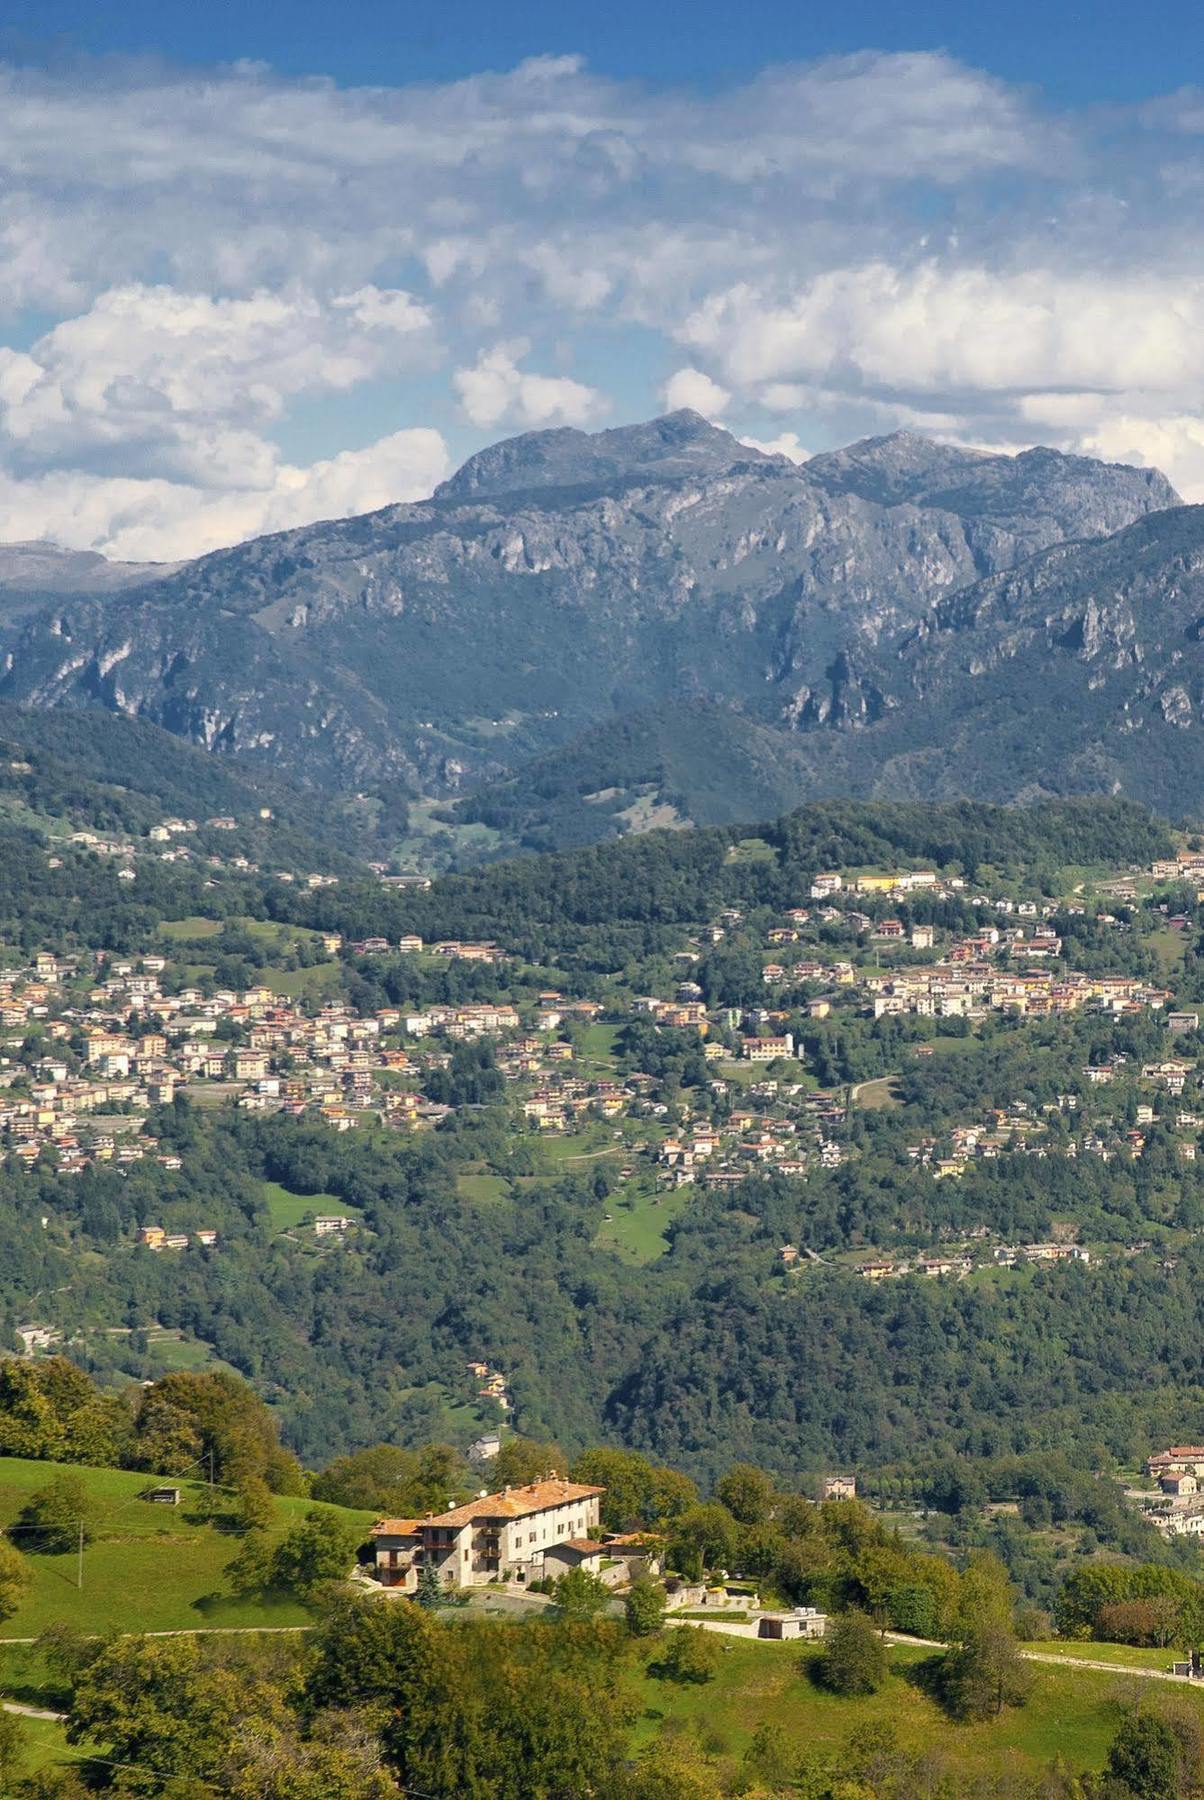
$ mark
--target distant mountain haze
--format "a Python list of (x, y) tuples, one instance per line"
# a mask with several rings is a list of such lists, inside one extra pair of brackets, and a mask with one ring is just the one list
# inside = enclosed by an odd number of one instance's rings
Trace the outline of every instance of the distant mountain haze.
[[(568, 429), (527, 433), (477, 453), (427, 501), (270, 535), (171, 569), (131, 569), (37, 545), (0, 547), (0, 699), (35, 708), (96, 706), (152, 722), (189, 741), (333, 789), (385, 784), (501, 819), (520, 842), (555, 839), (557, 828), (540, 816), (539, 788), (552, 791), (569, 838), (686, 818), (728, 817), (739, 800), (761, 796), (778, 806), (830, 791), (988, 794), (1116, 788), (1180, 808), (1200, 788), (1193, 747), (1204, 678), (1204, 509), (1185, 508), (1160, 473), (1037, 449), (1013, 457), (962, 450), (902, 431), (798, 463), (748, 447), (691, 411), (594, 434)], [(707, 716), (727, 747), (723, 758), (682, 755), (682, 718)]]

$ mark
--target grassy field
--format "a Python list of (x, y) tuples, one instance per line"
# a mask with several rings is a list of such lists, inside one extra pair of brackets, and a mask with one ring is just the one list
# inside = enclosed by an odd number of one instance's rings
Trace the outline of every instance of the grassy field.
[(612, 1128), (600, 1123), (591, 1123), (581, 1131), (541, 1137), (535, 1146), (545, 1174), (558, 1175), (564, 1172), (564, 1166), (583, 1168), (600, 1155), (619, 1155), (622, 1147), (616, 1143)]
[(262, 1193), (269, 1210), (273, 1226), (278, 1231), (293, 1229), (316, 1214), (340, 1213), (350, 1217), (359, 1215), (356, 1209), (345, 1204), (332, 1194), (325, 1193), (302, 1195), (294, 1193), (278, 1183), (264, 1180), (261, 1184)]
[(484, 1172), (458, 1174), (457, 1190), (464, 1199), (477, 1206), (494, 1205), (508, 1197), (511, 1185), (504, 1177)]
[(612, 1218), (601, 1225), (594, 1241), (596, 1248), (613, 1251), (633, 1266), (641, 1266), (654, 1260), (669, 1248), (664, 1229), (695, 1195), (692, 1184), (677, 1189), (658, 1192), (647, 1182), (639, 1180), (617, 1189), (607, 1198), (606, 1207)]
[(20, 1776), (25, 1777), (46, 1768), (82, 1767), (89, 1759), (88, 1751), (83, 1747), (69, 1746), (66, 1739), (65, 1727), (59, 1722), (22, 1717), (20, 1721), (24, 1742), (23, 1758), (20, 1768)]
[(614, 1050), (620, 1027), (595, 1022), (585, 1027), (581, 1035), (580, 1050), (577, 1059), (578, 1067), (613, 1072)]
[(855, 1104), (862, 1109), (869, 1110), (896, 1109), (902, 1104), (898, 1091), (898, 1077), (894, 1075), (885, 1077), (858, 1084), (855, 1093)]
[[(223, 1571), (238, 1549), (239, 1539), (200, 1519), (194, 1509), (204, 1490), (199, 1483), (183, 1483), (183, 1503), (177, 1508), (155, 1505), (137, 1498), (154, 1478), (134, 1472), (81, 1468), (73, 1469), (87, 1485), (94, 1509), (93, 1540), (84, 1551), (82, 1591), (76, 1555), (29, 1554), (34, 1581), (20, 1609), (0, 1627), (2, 1640), (36, 1635), (52, 1622), (65, 1619), (85, 1631), (173, 1629), (210, 1625), (290, 1625), (308, 1622), (306, 1610), (295, 1600), (235, 1599), (225, 1591)], [(31, 1494), (58, 1472), (56, 1464), (0, 1458), (0, 1527), (14, 1523)], [(273, 1532), (281, 1534), (305, 1512), (308, 1500), (278, 1498)], [(372, 1523), (367, 1512), (344, 1514), (359, 1531)]]
[(338, 987), (341, 977), (341, 965), (335, 961), (289, 971), (280, 971), (269, 968), (262, 971), (263, 985), (271, 989), (274, 994), (293, 999), (324, 998)]
[(1186, 934), (1166, 927), (1152, 932), (1147, 939), (1148, 945), (1158, 959), (1164, 977), (1170, 978), (1181, 969), (1187, 945)]
[(210, 938), (218, 935), (223, 927), (220, 921), (197, 916), (190, 916), (177, 920), (165, 920), (160, 922), (158, 928), (161, 935), (173, 941)]
[[(855, 1727), (870, 1721), (893, 1724), (904, 1748), (938, 1747), (967, 1779), (989, 1772), (1034, 1773), (1060, 1753), (1074, 1769), (1101, 1768), (1119, 1720), (1119, 1700), (1130, 1691), (1122, 1679), (1103, 1672), (1033, 1665), (1034, 1687), (1027, 1705), (984, 1724), (952, 1724), (915, 1680), (915, 1670), (932, 1653), (904, 1646), (892, 1650), (890, 1678), (876, 1696), (840, 1698), (815, 1686), (805, 1668), (817, 1652), (797, 1646), (724, 1638), (717, 1676), (706, 1685), (678, 1685), (637, 1669), (629, 1681), (639, 1714), (633, 1733), (634, 1748), (643, 1748), (666, 1728), (699, 1735), (721, 1755), (742, 1758), (756, 1728), (763, 1723), (780, 1725), (796, 1753), (810, 1746), (836, 1748)], [(1177, 1700), (1204, 1709), (1204, 1695), (1170, 1688)]]

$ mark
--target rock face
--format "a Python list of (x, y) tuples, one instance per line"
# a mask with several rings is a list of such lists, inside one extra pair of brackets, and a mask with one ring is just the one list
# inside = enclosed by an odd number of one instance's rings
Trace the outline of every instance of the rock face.
[[(1037, 450), (1014, 458), (960, 452), (907, 434), (869, 441), (802, 466), (753, 450), (690, 412), (593, 435), (570, 430), (529, 433), (477, 454), (428, 501), (274, 535), (147, 577), (57, 585), (54, 600), (0, 614), (0, 698), (40, 707), (98, 705), (150, 720), (199, 744), (276, 764), (313, 781), (344, 786), (395, 778), (415, 791), (451, 795), (558, 746), (593, 724), (667, 702), (723, 702), (747, 710), (773, 729), (869, 739), (923, 690), (914, 645), (938, 645), (943, 670), (965, 605), (1004, 615), (1026, 559), (1069, 541), (1112, 533), (1176, 503), (1161, 475)], [(1126, 652), (1110, 603), (1078, 629)], [(1005, 654), (995, 622), (974, 640), (987, 660)]]
[(871, 660), (864, 674), (888, 694), (890, 714), (883, 729), (858, 745), (853, 784), (867, 791), (954, 793), (1005, 799), (1045, 792), (1122, 791), (1178, 816), (1196, 814), (1204, 802), (1204, 740), (1197, 728), (1204, 696), (1204, 507), (1176, 507), (1150, 515), (1104, 539), (1060, 545), (941, 599), (915, 629)]

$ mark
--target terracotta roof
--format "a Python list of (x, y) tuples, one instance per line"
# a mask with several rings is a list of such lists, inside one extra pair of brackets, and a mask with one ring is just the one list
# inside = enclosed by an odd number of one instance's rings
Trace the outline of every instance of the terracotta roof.
[(443, 1513), (414, 1522), (415, 1531), (430, 1527), (442, 1529), (457, 1529), (481, 1519), (517, 1519), (546, 1510), (601, 1495), (605, 1490), (599, 1487), (571, 1483), (565, 1480), (552, 1478), (525, 1486), (508, 1488), (472, 1501)]
[(383, 1518), (376, 1521), (372, 1529), (372, 1536), (417, 1536), (420, 1521), (408, 1519)]

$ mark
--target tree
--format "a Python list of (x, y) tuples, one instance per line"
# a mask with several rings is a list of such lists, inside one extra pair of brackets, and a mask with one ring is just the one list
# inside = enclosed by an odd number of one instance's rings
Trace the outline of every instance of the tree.
[(18, 1790), (21, 1800), (93, 1800), (93, 1791), (85, 1787), (82, 1781), (73, 1769), (49, 1767), (34, 1772), (22, 1781)]
[(235, 1731), (255, 1717), (279, 1718), (284, 1710), (280, 1693), (240, 1669), (207, 1666), (196, 1638), (151, 1640), (128, 1636), (109, 1643), (79, 1676), (66, 1726), (69, 1743), (102, 1743), (116, 1761), (133, 1765), (126, 1778), (129, 1792), (152, 1794), (162, 1793), (173, 1778), (207, 1779), (222, 1765)]
[(772, 1480), (763, 1470), (747, 1463), (737, 1463), (728, 1470), (715, 1486), (716, 1497), (739, 1523), (748, 1526), (760, 1524), (769, 1517), (775, 1492)]
[(90, 1492), (82, 1478), (74, 1473), (63, 1472), (32, 1494), (21, 1515), (21, 1522), (29, 1527), (40, 1549), (55, 1553), (70, 1551), (79, 1545), (82, 1528), (83, 1543), (91, 1540), (90, 1520), (93, 1508)]
[(99, 1654), (102, 1647), (101, 1640), (87, 1634), (70, 1622), (59, 1620), (49, 1625), (39, 1635), (36, 1641), (36, 1652), (51, 1674), (64, 1690), (70, 1692), (82, 1670)]
[(600, 1578), (582, 1567), (575, 1567), (556, 1581), (555, 1598), (565, 1618), (586, 1619), (596, 1616), (607, 1604), (610, 1598), (610, 1590)]
[(601, 1522), (607, 1529), (621, 1531), (659, 1526), (679, 1515), (697, 1499), (697, 1488), (687, 1476), (652, 1463), (636, 1451), (608, 1448), (585, 1451), (572, 1465), (571, 1473), (573, 1480), (602, 1487)]
[(378, 1736), (351, 1714), (320, 1715), (310, 1736), (302, 1737), (295, 1728), (257, 1720), (239, 1730), (232, 1746), (223, 1790), (234, 1800), (390, 1800), (402, 1792), (384, 1766)]
[(335, 1514), (311, 1507), (302, 1521), (293, 1527), (277, 1547), (272, 1558), (273, 1585), (292, 1590), (307, 1598), (325, 1584), (347, 1579), (353, 1565), (357, 1545), (356, 1534)]
[(237, 1517), (238, 1529), (243, 1532), (266, 1530), (272, 1522), (274, 1510), (271, 1492), (263, 1478), (249, 1475), (240, 1486), (237, 1499)]
[(1166, 1721), (1151, 1712), (1136, 1712), (1123, 1721), (1109, 1750), (1108, 1771), (1137, 1800), (1176, 1800), (1180, 1793), (1179, 1746), (1174, 1732)]
[(972, 1555), (962, 1576), (956, 1604), (954, 1630), (961, 1637), (987, 1627), (1010, 1628), (1015, 1593), (1006, 1570), (998, 1558), (989, 1552), (977, 1552)]
[(954, 1717), (967, 1720), (980, 1720), (998, 1716), (1006, 1705), (1023, 1705), (1032, 1686), (1031, 1672), (1021, 1658), (1011, 1631), (996, 1623), (986, 1623), (967, 1632), (962, 1642), (948, 1651), (942, 1661), (941, 1688), (945, 1704)]
[(315, 1657), (306, 1687), (306, 1703), (316, 1711), (335, 1706), (370, 1707), (412, 1691), (424, 1670), (439, 1666), (447, 1635), (419, 1606), (383, 1605), (350, 1592), (340, 1597), (323, 1618), (315, 1637)]
[(664, 1651), (654, 1669), (657, 1674), (679, 1682), (704, 1684), (712, 1679), (718, 1662), (719, 1651), (713, 1635), (698, 1626), (680, 1625), (669, 1633)]
[(404, 1490), (417, 1474), (420, 1459), (414, 1451), (385, 1444), (375, 1446), (338, 1458), (311, 1480), (310, 1491), (313, 1498), (325, 1502), (377, 1511), (386, 1516), (404, 1516)]
[(793, 1773), (793, 1760), (788, 1739), (782, 1726), (769, 1722), (759, 1724), (743, 1760), (759, 1779), (774, 1792), (784, 1791)]
[(0, 1537), (0, 1620), (10, 1617), (18, 1608), (29, 1585), (30, 1571), (26, 1560), (16, 1548)]
[(655, 1634), (661, 1627), (664, 1617), (666, 1598), (664, 1587), (645, 1574), (633, 1581), (625, 1596), (624, 1607), (627, 1630), (632, 1637), (643, 1637)]
[(0, 1792), (11, 1793), (15, 1779), (25, 1758), (27, 1734), (19, 1719), (6, 1712), (0, 1711)]
[(427, 1610), (432, 1610), (460, 1604), (468, 1598), (441, 1582), (433, 1566), (425, 1563), (419, 1571), (415, 1598), (417, 1605)]
[(266, 1533), (259, 1530), (251, 1530), (245, 1534), (236, 1554), (226, 1566), (225, 1574), (235, 1594), (251, 1594), (269, 1590), (274, 1584), (273, 1550)]
[(738, 1528), (727, 1508), (717, 1502), (690, 1505), (674, 1522), (670, 1554), (674, 1566), (680, 1568), (691, 1555), (702, 1563), (704, 1568), (731, 1567), (738, 1547)]
[(844, 1695), (861, 1695), (875, 1693), (885, 1680), (887, 1671), (887, 1653), (885, 1645), (870, 1619), (865, 1614), (855, 1611), (837, 1615), (829, 1623), (818, 1671), (823, 1682), (831, 1691)]
[(496, 1488), (527, 1485), (542, 1480), (554, 1472), (564, 1473), (568, 1460), (558, 1445), (551, 1443), (539, 1443), (520, 1437), (512, 1437), (504, 1442), (491, 1466), (490, 1477)]

